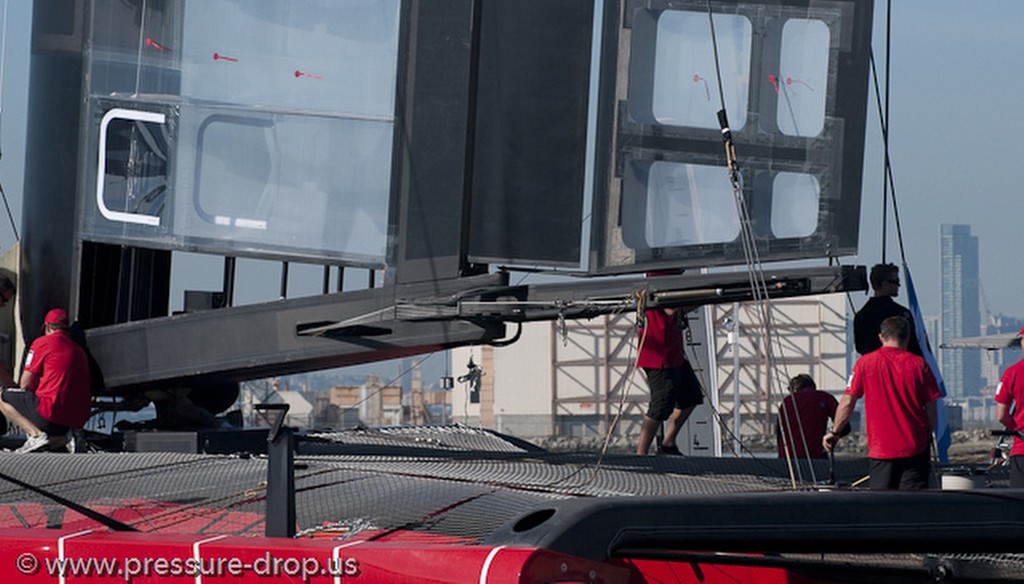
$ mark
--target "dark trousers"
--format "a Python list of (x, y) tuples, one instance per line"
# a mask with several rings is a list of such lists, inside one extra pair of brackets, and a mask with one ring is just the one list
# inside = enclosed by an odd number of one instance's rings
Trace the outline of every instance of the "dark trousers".
[(927, 488), (931, 469), (929, 452), (925, 451), (921, 454), (910, 457), (893, 459), (869, 459), (870, 465), (870, 478), (869, 485), (872, 490), (919, 490)]
[(1009, 468), (1010, 488), (1024, 488), (1024, 456), (1011, 456), (1009, 463)]

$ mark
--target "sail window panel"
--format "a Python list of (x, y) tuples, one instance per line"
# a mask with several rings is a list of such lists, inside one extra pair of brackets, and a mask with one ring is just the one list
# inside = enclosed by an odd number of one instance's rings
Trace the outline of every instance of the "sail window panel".
[[(147, 0), (143, 2), (96, 1), (89, 22), (91, 42), (83, 52), (90, 121), (89, 146), (84, 157), (87, 184), (96, 186), (83, 217), (83, 236), (89, 240), (257, 257), (339, 260), (352, 265), (379, 266), (385, 262), (391, 187), (401, 0), (334, 2), (323, 0)], [(160, 112), (161, 123), (140, 119)]]
[(363, 1), (339, 3), (324, 1), (281, 2), (277, 0), (249, 0), (238, 2), (204, 0), (200, 2), (187, 2), (185, 10), (182, 55), (184, 70), (182, 93), (195, 99), (299, 110), (391, 117), (394, 111), (394, 90), (397, 72), (397, 44), (400, 2), (396, 0)]
[(814, 137), (820, 135), (825, 125), (826, 101), (828, 88), (830, 32), (829, 28), (822, 20), (804, 19), (790, 19), (782, 26), (779, 75), (768, 79), (778, 97), (776, 116), (779, 132), (791, 136)]
[(181, 2), (152, 0), (144, 2), (91, 2), (90, 40), (84, 50), (90, 70), (88, 78), (90, 92), (96, 96), (175, 95), (179, 93), (182, 70), (180, 32)]
[(670, 161), (633, 161), (628, 177), (627, 194), (630, 198), (625, 203), (622, 228), (624, 241), (631, 247), (641, 250), (729, 242), (739, 237), (740, 228), (731, 186), (722, 167)]
[[(598, 156), (598, 178), (593, 200), (592, 273), (629, 273), (664, 264), (699, 267), (741, 264), (749, 260), (749, 244), (740, 235), (740, 223), (729, 178), (729, 151), (723, 147), (717, 112), (726, 109), (736, 155), (736, 181), (760, 260), (774, 261), (836, 256), (856, 252), (873, 4), (852, 0), (757, 0), (711, 3), (695, 0), (625, 0), (621, 13), (608, 12), (618, 28), (608, 27), (608, 36), (627, 49), (601, 66), (608, 88), (614, 87), (614, 99), (603, 100), (597, 127), (614, 147), (604, 160)], [(712, 22), (722, 76), (716, 73)], [(717, 95), (720, 77), (724, 99)]]
[(115, 116), (108, 117), (104, 130), (104, 138), (98, 173), (100, 180), (97, 190), (97, 205), (104, 215), (127, 222), (143, 224), (158, 225), (165, 209), (165, 196), (168, 182), (167, 149), (168, 138), (163, 124), (153, 121), (120, 117)]
[(240, 248), (291, 250), (300, 255), (302, 250), (314, 250), (319, 254), (344, 258), (357, 263), (379, 264), (385, 256), (392, 142), (392, 124), (369, 121), (282, 115), (244, 116), (198, 112), (194, 119), (191, 113), (183, 113), (182, 132), (195, 135), (194, 166), (181, 167), (177, 180), (180, 188), (190, 184), (191, 197), (179, 199), (174, 229), (182, 238), (199, 238), (224, 251)]
[(770, 221), (772, 236), (776, 238), (795, 238), (812, 236), (818, 228), (821, 194), (820, 184), (816, 176), (808, 174), (789, 172), (779, 172), (774, 178), (772, 185), (771, 217)]
[(210, 0), (181, 2), (152, 0), (145, 2), (96, 2), (92, 20), (92, 43), (88, 50), (91, 62), (90, 91), (97, 96), (131, 95), (144, 99), (148, 96), (179, 96), (189, 99), (293, 110), (308, 110), (360, 116), (393, 116), (397, 67), (400, 0), (389, 0), (352, 2), (339, 5), (328, 1)]
[[(713, 129), (718, 129), (717, 111), (721, 108), (713, 46), (706, 13), (676, 10), (666, 10), (657, 17), (651, 113), (658, 124)], [(751, 22), (743, 15), (715, 14), (714, 21), (719, 53), (723, 91), (730, 114), (730, 122), (734, 130), (742, 129), (746, 125), (748, 108), (752, 31)]]

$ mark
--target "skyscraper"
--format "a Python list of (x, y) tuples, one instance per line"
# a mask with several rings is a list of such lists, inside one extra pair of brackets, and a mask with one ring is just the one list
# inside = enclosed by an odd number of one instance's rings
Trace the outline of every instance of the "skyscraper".
[[(982, 335), (979, 303), (979, 263), (978, 238), (970, 234), (970, 225), (942, 224), (941, 229), (940, 247), (941, 261), (941, 335), (944, 340)], [(978, 351), (959, 349), (943, 349), (941, 358), (942, 372), (950, 395), (954, 397), (971, 397), (980, 395), (981, 381), (981, 357)]]

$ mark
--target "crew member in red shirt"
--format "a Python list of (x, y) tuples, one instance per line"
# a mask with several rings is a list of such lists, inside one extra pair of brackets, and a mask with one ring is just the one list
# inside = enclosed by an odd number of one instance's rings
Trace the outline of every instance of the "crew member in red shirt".
[(828, 429), (828, 422), (835, 417), (838, 403), (835, 397), (828, 393), (817, 389), (814, 379), (804, 372), (792, 378), (789, 384), (790, 395), (785, 398), (781, 404), (776, 432), (778, 457), (787, 458), (787, 450), (789, 458), (826, 458), (826, 452), (822, 445), (822, 439)]
[(62, 309), (56, 308), (49, 311), (44, 317), (44, 335), (33, 341), (26, 358), (19, 388), (6, 388), (0, 395), (0, 412), (24, 431), (28, 438), (18, 452), (29, 452), (64, 447), (69, 430), (81, 428), (91, 415), (90, 373), (87, 354), (68, 334), (69, 325), (67, 313)]
[[(1021, 437), (1021, 433), (1024, 429), (1024, 358), (1007, 368), (1003, 374), (995, 394), (997, 420), (1009, 430), (1018, 432), (1018, 436), (1013, 439), (1010, 455), (1010, 488), (1024, 488), (1024, 441)], [(1024, 347), (1024, 327), (1014, 341)]]
[(832, 430), (823, 437), (822, 445), (831, 450), (845, 429), (858, 399), (864, 397), (871, 490), (919, 490), (927, 487), (930, 469), (930, 441), (936, 422), (936, 400), (941, 397), (937, 382), (923, 358), (908, 352), (907, 345), (910, 335), (910, 322), (901, 315), (883, 320), (879, 336), (883, 347), (859, 358), (854, 366), (848, 387), (838, 407)]
[(637, 366), (644, 369), (651, 396), (650, 404), (643, 420), (636, 453), (642, 455), (646, 454), (661, 424), (667, 419), (669, 423), (657, 452), (661, 454), (677, 455), (681, 454), (676, 444), (677, 435), (694, 408), (703, 401), (700, 383), (685, 356), (682, 337), (684, 328), (682, 310), (664, 308), (647, 310), (645, 314), (645, 327), (639, 331), (640, 345)]

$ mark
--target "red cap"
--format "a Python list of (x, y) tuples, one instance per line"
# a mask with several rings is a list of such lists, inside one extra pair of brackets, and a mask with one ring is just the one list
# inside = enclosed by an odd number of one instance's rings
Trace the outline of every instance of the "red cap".
[(44, 324), (51, 324), (68, 325), (68, 316), (65, 310), (58, 308), (53, 308), (45, 314)]
[(1024, 337), (1024, 327), (1023, 325), (1020, 331), (1017, 336), (1018, 337)]

